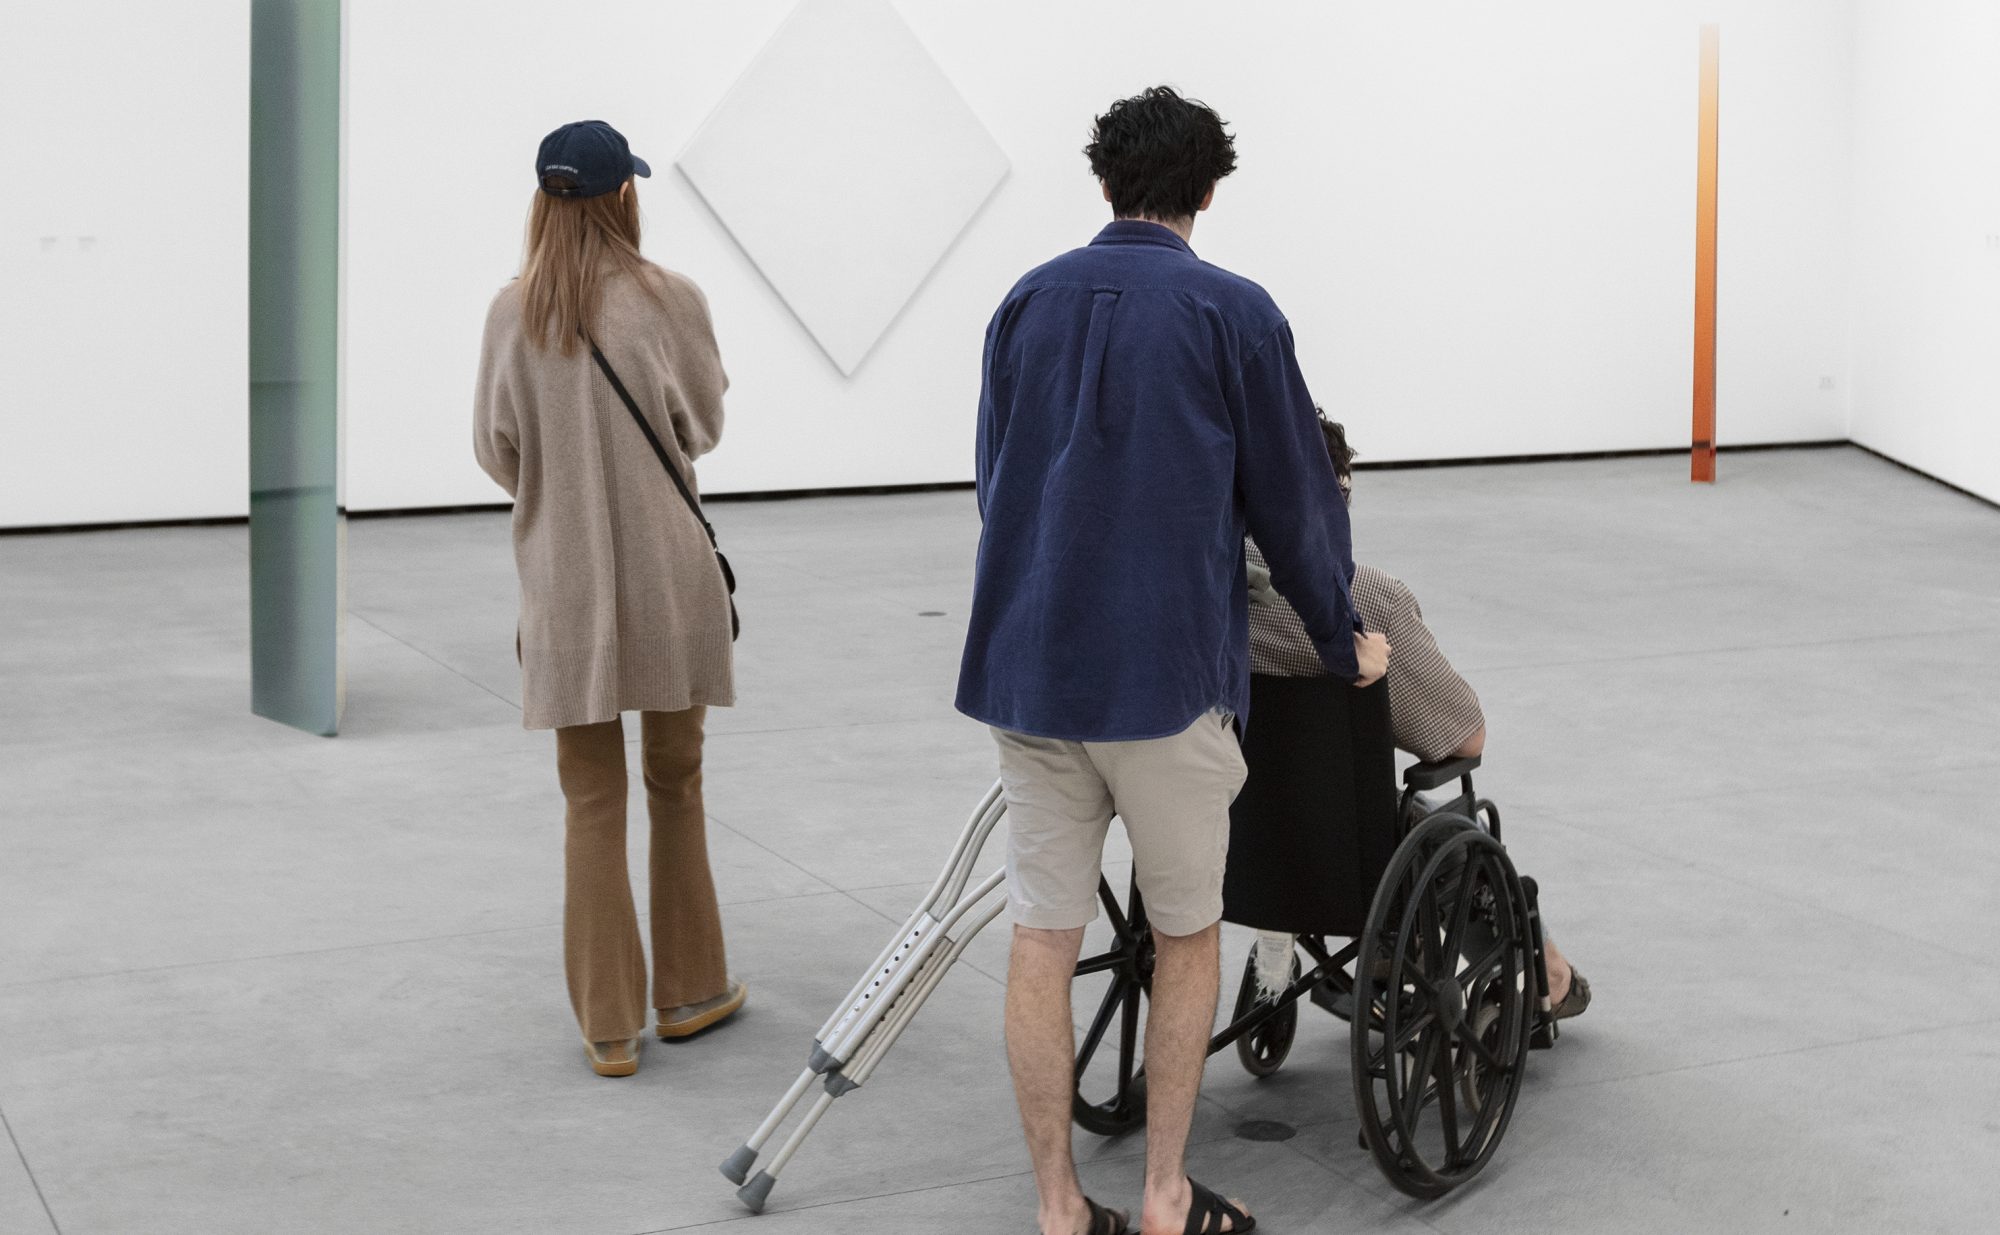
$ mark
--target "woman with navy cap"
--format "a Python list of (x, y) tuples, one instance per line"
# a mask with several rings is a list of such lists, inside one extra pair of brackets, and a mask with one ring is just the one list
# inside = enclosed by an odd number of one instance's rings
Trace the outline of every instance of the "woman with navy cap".
[[(564, 953), (570, 995), (592, 1068), (603, 1077), (631, 1075), (650, 1024), (661, 1038), (685, 1037), (731, 1016), (744, 1002), (744, 987), (730, 979), (706, 846), (701, 777), (704, 710), (733, 704), (731, 600), (723, 566), (699, 513), (692, 462), (715, 446), (723, 427), (724, 375), (704, 296), (692, 282), (643, 258), (635, 179), (651, 173), (616, 130), (599, 120), (565, 125), (542, 141), (522, 273), (497, 294), (487, 317), (475, 405), (475, 451), (482, 468), (514, 498), (512, 535), (521, 588), (518, 649), (525, 727), (555, 730), (559, 780), (566, 800)], [(650, 824), (651, 995), (626, 862), (627, 756), (620, 713), (641, 713), (640, 753)]]

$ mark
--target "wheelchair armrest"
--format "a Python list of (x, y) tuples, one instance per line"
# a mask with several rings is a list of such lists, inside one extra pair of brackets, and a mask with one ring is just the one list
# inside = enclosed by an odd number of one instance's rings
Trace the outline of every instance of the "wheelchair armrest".
[(1431, 790), (1469, 774), (1481, 765), (1480, 755), (1414, 764), (1404, 772), (1403, 781), (1408, 788), (1416, 790)]

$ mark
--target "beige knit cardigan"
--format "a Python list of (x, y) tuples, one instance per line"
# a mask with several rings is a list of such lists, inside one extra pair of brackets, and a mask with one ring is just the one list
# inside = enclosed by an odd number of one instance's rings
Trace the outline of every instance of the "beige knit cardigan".
[[(518, 282), (499, 291), (487, 316), (476, 395), (474, 445), (479, 464), (514, 500), (512, 535), (520, 583), (519, 647), (524, 727), (544, 729), (608, 721), (623, 711), (732, 705), (734, 696), (728, 596), (706, 535), (586, 348), (570, 356), (537, 346), (524, 326)], [(683, 277), (649, 264), (641, 274), (607, 273), (594, 336), (691, 487), (697, 488), (691, 461), (715, 447), (723, 426), (722, 396), (727, 386), (704, 295)], [(642, 276), (658, 290), (659, 299), (647, 295)]]

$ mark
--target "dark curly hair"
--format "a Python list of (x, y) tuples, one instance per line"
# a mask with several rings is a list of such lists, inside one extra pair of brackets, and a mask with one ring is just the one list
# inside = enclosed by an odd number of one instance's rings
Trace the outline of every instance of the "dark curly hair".
[(1328, 418), (1323, 408), (1316, 408), (1319, 414), (1319, 424), (1337, 477), (1344, 486), (1351, 482), (1352, 462), (1357, 453), (1348, 443), (1343, 425)]
[(1218, 114), (1203, 103), (1185, 98), (1169, 86), (1157, 86), (1113, 103), (1094, 123), (1093, 138), (1084, 151), (1094, 175), (1108, 188), (1115, 218), (1179, 219), (1192, 217), (1213, 185), (1236, 169), (1233, 139)]

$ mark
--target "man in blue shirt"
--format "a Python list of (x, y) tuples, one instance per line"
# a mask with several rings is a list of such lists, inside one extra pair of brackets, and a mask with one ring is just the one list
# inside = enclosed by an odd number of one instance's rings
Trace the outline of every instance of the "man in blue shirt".
[(1197, 259), (1188, 243), (1194, 220), (1235, 165), (1233, 141), (1215, 112), (1162, 86), (1110, 106), (1086, 152), (1115, 218), (1092, 242), (1028, 273), (1007, 296), (987, 329), (978, 431), (977, 490), (984, 524), (957, 707), (994, 729), (1009, 817), (1008, 890), (1015, 928), (1007, 1001), (1007, 1042), (1026, 1139), (1036, 1170), (1044, 1235), (1116, 1235), (1126, 1218), (1082, 1196), (1069, 1143), (1075, 1040), (1068, 992), (1085, 925), (1095, 917), (1102, 844), (1114, 813), (1124, 821), (1158, 950), (1145, 1045), (1148, 1152), (1141, 1232), (1248, 1231), (1250, 1216), (1184, 1176), (1184, 1150), (1216, 1008), (1222, 882), (1230, 806), (1245, 774), (1230, 721), (1247, 715), (1249, 672), (1244, 533), (1252, 534), (1331, 674), (1366, 685), (1384, 672), (1389, 649), (1380, 635), (1362, 635), (1347, 588), (1353, 569), (1346, 513), (1284, 317), (1260, 286)]

